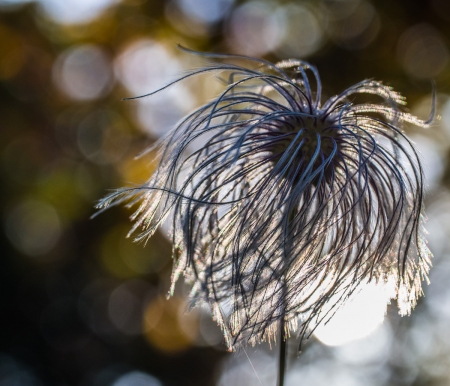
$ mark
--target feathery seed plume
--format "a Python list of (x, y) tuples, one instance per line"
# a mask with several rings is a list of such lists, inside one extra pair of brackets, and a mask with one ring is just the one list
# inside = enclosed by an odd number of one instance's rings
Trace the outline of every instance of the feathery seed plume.
[[(248, 67), (226, 63), (216, 63), (192, 72), (171, 84), (196, 75), (211, 73), (229, 76), (222, 93), (184, 119), (158, 145), (160, 156), (158, 169), (143, 186), (119, 189), (101, 201), (98, 209), (123, 203), (140, 204), (133, 216), (135, 230), (143, 230), (137, 240), (148, 239), (167, 217), (171, 219), (174, 263), (171, 292), (181, 274), (192, 286), (191, 298), (194, 304), (209, 303), (214, 318), (221, 327), (230, 351), (240, 344), (251, 344), (274, 339), (282, 320), (287, 334), (297, 331), (303, 339), (323, 320), (330, 318), (335, 310), (364, 282), (391, 282), (394, 288), (401, 314), (408, 314), (422, 292), (421, 283), (427, 276), (432, 256), (423, 237), (423, 171), (417, 152), (401, 129), (404, 122), (427, 128), (433, 119), (434, 102), (430, 120), (423, 121), (401, 110), (405, 99), (391, 88), (373, 80), (365, 80), (322, 102), (321, 82), (316, 67), (299, 60), (289, 60), (274, 64), (258, 59), (221, 55), (205, 55), (223, 59), (244, 59), (252, 64)], [(356, 103), (360, 94), (371, 94), (375, 103)], [(204, 141), (202, 146), (192, 151), (193, 141)]]

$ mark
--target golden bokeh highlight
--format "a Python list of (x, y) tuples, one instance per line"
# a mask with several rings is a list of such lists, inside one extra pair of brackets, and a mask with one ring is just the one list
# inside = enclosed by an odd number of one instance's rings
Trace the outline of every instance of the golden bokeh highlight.
[(23, 47), (23, 42), (20, 36), (11, 29), (4, 25), (0, 24), (0, 64), (0, 80), (6, 80), (15, 76), (21, 69), (24, 63), (25, 57), (25, 53)]
[(60, 165), (45, 173), (39, 179), (38, 189), (36, 193), (48, 200), (57, 209), (63, 220), (67, 221), (71, 221), (76, 219), (85, 218), (90, 215), (85, 200), (81, 195), (78, 188), (77, 179), (73, 177), (76, 171), (74, 165), (67, 164), (65, 166), (62, 159)]
[(126, 158), (119, 166), (118, 164), (118, 169), (124, 181), (129, 182), (133, 181), (133, 182), (138, 184), (143, 183), (148, 180), (153, 173), (158, 162), (154, 160), (155, 155), (154, 151), (144, 156), (134, 158), (130, 157)]
[[(143, 329), (146, 340), (153, 346), (167, 353), (175, 353), (185, 350), (193, 345), (194, 341), (192, 337), (196, 335), (199, 327), (199, 320), (197, 312), (193, 310), (189, 312), (183, 313), (183, 309), (187, 309), (186, 303), (177, 297), (173, 297), (167, 300), (165, 297), (158, 297), (148, 304), (145, 310), (143, 320)], [(182, 319), (178, 318), (182, 312)]]

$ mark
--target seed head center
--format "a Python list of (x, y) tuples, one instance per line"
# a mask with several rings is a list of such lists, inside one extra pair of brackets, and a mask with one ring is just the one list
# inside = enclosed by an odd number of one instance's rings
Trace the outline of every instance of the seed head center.
[(320, 116), (294, 117), (280, 125), (279, 133), (282, 140), (276, 142), (272, 150), (279, 160), (282, 155), (286, 155), (285, 159), (294, 166), (300, 166), (304, 169), (312, 160), (314, 168), (320, 166), (325, 160), (334, 158), (334, 156), (340, 149), (340, 138), (342, 135), (336, 122), (328, 117), (324, 117)]

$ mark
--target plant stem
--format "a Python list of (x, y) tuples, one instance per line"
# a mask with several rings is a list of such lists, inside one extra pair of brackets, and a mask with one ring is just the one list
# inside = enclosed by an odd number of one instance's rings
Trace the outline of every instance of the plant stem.
[[(284, 274), (281, 279), (282, 281), (282, 306), (283, 308), (279, 326), (280, 332), (279, 360), (278, 363), (278, 379), (277, 386), (284, 386), (285, 375), (286, 371), (286, 360), (287, 342), (286, 325), (285, 321), (287, 304), (287, 288), (286, 277)], [(293, 223), (298, 210), (292, 209), (289, 214), (288, 225), (288, 231), (292, 230)], [(288, 260), (289, 252), (285, 252), (290, 250), (291, 245), (287, 245), (285, 249), (284, 261), (283, 264), (285, 265)]]
[(280, 324), (280, 342), (279, 351), (278, 374), (278, 379), (277, 386), (284, 386), (285, 373), (286, 365), (286, 355), (287, 343), (285, 331), (285, 323), (284, 318), (282, 318)]
[(278, 366), (278, 381), (277, 386), (284, 386), (284, 382), (286, 369), (286, 359), (287, 341), (285, 321), (286, 305), (286, 296), (287, 288), (286, 284), (285, 277), (283, 277), (283, 290), (282, 294), (283, 300), (283, 312), (282, 316), (280, 320), (280, 327), (279, 325), (280, 333), (279, 359)]

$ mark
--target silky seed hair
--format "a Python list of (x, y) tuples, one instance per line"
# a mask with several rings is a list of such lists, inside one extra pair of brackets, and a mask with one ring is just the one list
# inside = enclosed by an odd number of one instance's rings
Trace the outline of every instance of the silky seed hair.
[[(421, 282), (426, 279), (432, 256), (423, 237), (423, 210), (424, 176), (418, 153), (401, 128), (405, 122), (428, 129), (434, 117), (434, 101), (429, 120), (423, 121), (403, 110), (404, 98), (390, 87), (373, 80), (363, 80), (323, 103), (321, 82), (317, 69), (305, 61), (289, 60), (273, 64), (263, 60), (239, 56), (203, 54), (209, 58), (246, 61), (249, 66), (213, 62), (146, 96), (152, 95), (179, 81), (204, 74), (214, 74), (225, 82), (222, 92), (214, 99), (187, 116), (157, 144), (159, 165), (148, 181), (141, 186), (121, 188), (98, 203), (98, 209), (125, 203), (129, 206), (139, 205), (132, 217), (134, 224), (131, 232), (141, 230), (136, 240), (147, 240), (164, 221), (170, 221), (174, 263), (170, 293), (181, 275), (193, 286), (190, 296), (193, 306), (208, 304), (214, 319), (222, 329), (227, 347), (231, 350), (243, 345), (274, 341), (281, 321), (285, 322), (286, 335), (297, 333), (301, 340), (310, 335), (319, 323), (329, 320), (350, 295), (369, 282), (386, 283), (392, 289), (402, 315), (409, 314), (422, 292)], [(369, 94), (374, 102), (357, 103), (360, 94)]]

